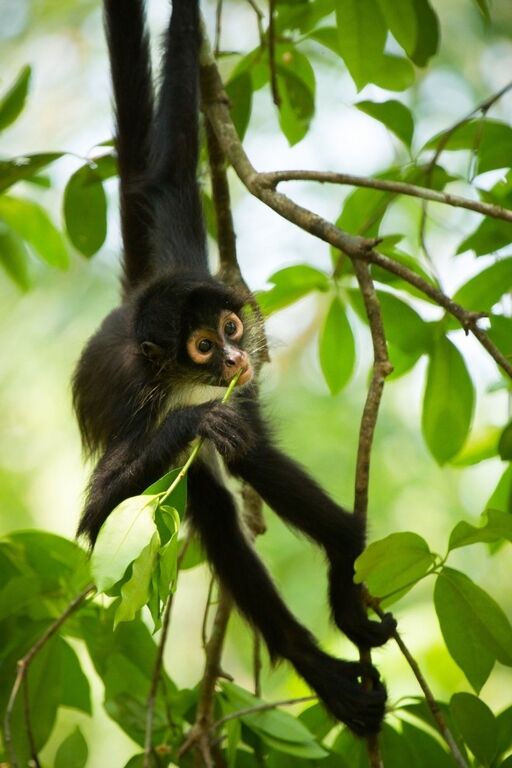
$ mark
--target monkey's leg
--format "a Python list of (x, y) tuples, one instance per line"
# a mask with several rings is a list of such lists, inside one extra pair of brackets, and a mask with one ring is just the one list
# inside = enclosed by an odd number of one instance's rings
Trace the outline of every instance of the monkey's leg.
[(359, 647), (375, 647), (387, 642), (395, 627), (395, 622), (389, 614), (382, 622), (371, 621), (367, 617), (361, 600), (361, 586), (353, 583), (354, 561), (364, 548), (364, 529), (359, 519), (336, 504), (300, 466), (273, 446), (268, 440), (259, 440), (257, 446), (235, 463), (230, 464), (230, 469), (250, 484), (282, 519), (296, 527), (323, 547), (329, 560), (329, 596), (334, 619), (338, 627)]
[[(286, 658), (293, 664), (299, 673), (316, 692), (335, 717), (345, 723), (357, 734), (365, 735), (379, 731), (383, 716), (386, 698), (385, 687), (378, 681), (378, 674), (373, 667), (336, 659), (320, 650), (312, 636), (293, 616), (279, 595), (266, 570), (242, 532), (233, 500), (229, 492), (218, 481), (204, 464), (196, 462), (189, 471), (189, 514), (203, 541), (210, 561), (219, 577), (231, 593), (237, 605), (249, 621), (261, 632), (273, 659)], [(360, 681), (362, 673), (369, 673), (374, 680), (374, 690), (364, 690)]]

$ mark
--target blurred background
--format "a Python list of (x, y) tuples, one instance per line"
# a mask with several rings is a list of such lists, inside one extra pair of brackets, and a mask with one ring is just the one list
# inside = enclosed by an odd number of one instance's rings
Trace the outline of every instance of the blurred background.
[[(79, 436), (70, 405), (70, 377), (83, 344), (118, 299), (119, 234), (115, 180), (111, 182), (109, 234), (103, 250), (90, 262), (72, 252), (70, 268), (63, 272), (31, 262), (32, 289), (24, 294), (0, 272), (0, 533), (37, 526), (73, 538), (89, 470), (82, 460)], [(97, 144), (112, 137), (109, 79), (99, 0), (0, 0), (0, 89), (5, 90), (25, 63), (33, 67), (32, 88), (24, 115), (2, 136), (1, 157), (53, 150), (71, 153), (52, 167), (52, 187), (47, 190), (25, 186), (23, 193), (41, 202), (60, 227), (63, 189), (68, 178)], [(304, 464), (338, 501), (348, 507), (352, 504), (355, 453), (371, 350), (368, 334), (354, 318), (358, 344), (358, 375), (338, 397), (329, 395), (318, 365), (316, 340), (322, 297), (311, 297), (271, 318), (268, 327), (273, 362), (262, 373), (266, 404), (284, 448)], [(387, 384), (373, 454), (370, 506), (370, 537), (378, 539), (393, 531), (413, 530), (426, 538), (432, 549), (444, 555), (448, 534), (458, 519), (478, 519), (504, 468), (497, 459), (467, 469), (439, 468), (425, 448), (420, 428), (420, 406), (424, 383), (424, 364), (422, 360), (407, 376)], [(340, 59), (317, 47), (313, 53), (317, 77), (316, 117), (307, 138), (291, 149), (281, 134), (268, 88), (257, 93), (245, 147), (257, 169), (310, 168), (374, 175), (405, 151), (381, 125), (352, 107), (356, 90)], [(507, 0), (494, 1), (492, 24), (487, 24), (471, 0), (438, 0), (433, 3), (441, 20), (441, 52), (403, 98), (417, 117), (416, 149), (436, 131), (449, 126), (506, 83), (512, 71), (512, 4)], [(327, 247), (283, 220), (245, 193), (233, 178), (234, 212), (241, 268), (252, 289), (264, 288), (268, 276), (286, 264), (305, 262), (326, 268), (331, 264)], [(354, 650), (329, 626), (322, 556), (267, 513), (268, 532), (257, 544), (291, 607), (333, 652), (354, 655)], [(432, 583), (427, 579), (396, 606), (400, 629), (439, 698), (469, 687), (464, 677), (445, 652), (431, 604)], [(206, 567), (183, 573), (178, 590), (166, 662), (178, 685), (194, 686), (201, 674), (202, 660), (200, 631), (209, 578)], [(429, 242), (447, 293), (475, 272), (471, 255), (453, 257), (454, 249), (475, 220), (471, 213), (450, 211), (450, 228), (444, 210), (430, 207)], [(449, 563), (472, 575), (511, 611), (510, 558), (504, 551), (489, 559), (481, 545), (456, 551)], [(505, 393), (491, 391), (497, 374), (476, 345), (457, 335), (480, 394), (475, 424), (504, 424), (509, 406)], [(221, 44), (225, 50), (246, 52), (258, 43), (254, 14), (245, 0), (226, 0)], [(84, 717), (83, 729), (97, 734), (91, 765), (105, 765), (114, 748), (120, 760), (134, 751), (133, 745), (96, 705), (93, 722)], [(239, 618), (233, 616), (223, 666), (243, 684), (251, 685), (252, 637)], [(392, 644), (374, 655), (387, 680), (391, 702), (420, 692), (396, 648)], [(291, 183), (286, 190), (296, 200), (335, 221), (348, 189)], [(308, 693), (286, 664), (273, 671), (264, 663), (263, 696), (272, 699)], [(512, 683), (512, 670), (502, 667), (492, 674), (481, 695), (496, 712)], [(391, 233), (397, 220), (415, 243), (420, 207), (415, 200), (406, 200), (385, 223)], [(149, 11), (156, 47), (170, 10), (166, 0), (150, 0)], [(493, 109), (492, 115), (511, 121), (512, 99), (509, 93)], [(202, 2), (209, 29), (213, 35), (215, 5)], [(378, 98), (379, 88), (367, 85), (361, 98)], [(96, 683), (97, 702), (101, 702), (101, 685)], [(227, 73), (234, 57), (223, 61)]]

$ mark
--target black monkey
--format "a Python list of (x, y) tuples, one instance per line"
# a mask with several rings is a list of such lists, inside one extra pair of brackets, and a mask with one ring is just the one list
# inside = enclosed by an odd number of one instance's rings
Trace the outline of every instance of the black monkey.
[[(210, 275), (196, 174), (198, 158), (198, 63), (200, 42), (198, 0), (174, 0), (158, 100), (154, 103), (143, 0), (105, 0), (105, 15), (115, 100), (124, 256), (123, 301), (107, 318), (86, 346), (73, 379), (74, 403), (85, 447), (98, 456), (79, 530), (93, 545), (102, 524), (117, 504), (142, 490), (182, 460), (196, 435), (209, 439), (189, 473), (189, 517), (203, 541), (210, 562), (248, 620), (262, 633), (272, 658), (289, 660), (333, 714), (361, 736), (379, 731), (387, 695), (373, 666), (335, 659), (320, 650), (311, 634), (289, 612), (240, 526), (235, 503), (223, 480), (227, 472), (248, 482), (277, 514), (323, 547), (329, 560), (329, 595), (334, 619), (339, 628), (361, 648), (382, 645), (395, 628), (390, 616), (381, 623), (368, 620), (362, 605), (360, 588), (353, 583), (353, 563), (365, 544), (361, 521), (335, 504), (297, 464), (282, 454), (274, 444), (260, 410), (251, 361), (251, 329), (243, 310), (244, 298)], [(240, 371), (239, 385), (228, 405), (219, 400), (232, 377)], [(373, 679), (372, 691), (360, 684), (364, 672)]]

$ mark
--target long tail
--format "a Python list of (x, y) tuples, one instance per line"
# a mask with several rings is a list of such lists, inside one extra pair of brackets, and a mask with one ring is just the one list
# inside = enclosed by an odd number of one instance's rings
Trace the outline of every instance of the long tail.
[(204, 274), (208, 273), (206, 242), (201, 203), (197, 181), (199, 93), (199, 51), (201, 42), (199, 27), (199, 0), (174, 0), (171, 19), (167, 36), (161, 86), (152, 139), (148, 189), (155, 218), (153, 249), (158, 269), (192, 270)]
[(151, 251), (152, 214), (144, 191), (143, 181), (148, 167), (153, 116), (153, 93), (148, 35), (146, 31), (144, 4), (143, 0), (104, 0), (105, 24), (109, 51), (116, 115), (116, 140), (120, 177), (121, 223), (124, 252), (125, 289), (129, 290), (142, 282), (152, 274)]

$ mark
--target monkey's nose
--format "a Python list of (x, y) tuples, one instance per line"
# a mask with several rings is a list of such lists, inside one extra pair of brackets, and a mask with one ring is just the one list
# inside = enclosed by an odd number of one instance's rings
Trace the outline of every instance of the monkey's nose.
[(231, 357), (227, 357), (225, 361), (226, 366), (231, 367), (233, 367), (237, 365), (236, 361)]

